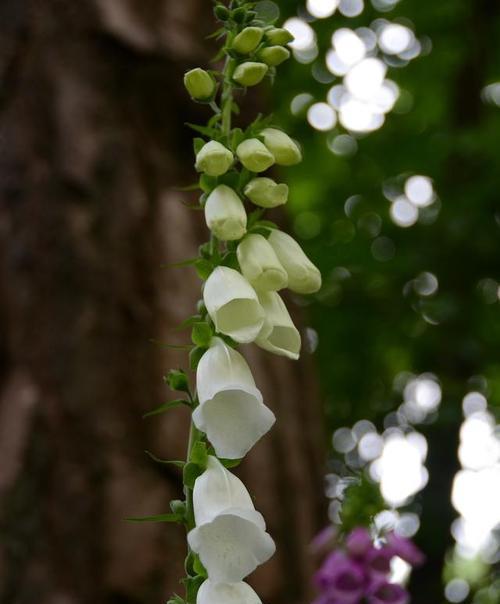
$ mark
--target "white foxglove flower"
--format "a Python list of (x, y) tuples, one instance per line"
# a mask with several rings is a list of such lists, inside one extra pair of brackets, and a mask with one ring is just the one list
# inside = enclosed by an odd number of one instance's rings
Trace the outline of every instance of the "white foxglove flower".
[(210, 176), (220, 176), (226, 173), (233, 163), (234, 159), (232, 152), (223, 145), (217, 141), (210, 141), (204, 145), (197, 154), (195, 166), (197, 171), (205, 173)]
[(236, 153), (239, 159), (245, 168), (252, 172), (261, 172), (266, 170), (276, 162), (273, 155), (259, 139), (251, 138), (253, 139), (248, 139), (239, 144), (236, 150)]
[(279, 261), (272, 247), (262, 235), (258, 234), (248, 234), (239, 244), (237, 250), (237, 256), (243, 275), (256, 290), (279, 290), (287, 286), (288, 280), (287, 273)]
[(286, 203), (288, 198), (288, 194), (289, 190), (287, 185), (283, 183), (278, 184), (270, 178), (264, 177), (254, 177), (246, 186), (244, 192), (245, 194), (254, 204), (264, 208), (273, 208)]
[(255, 341), (258, 346), (273, 353), (296, 360), (299, 358), (301, 343), (301, 337), (293, 322), (283, 301), (278, 293), (271, 291), (259, 293), (259, 299), (265, 312), (265, 321), (261, 332)]
[(207, 579), (199, 588), (197, 596), (197, 604), (262, 604), (261, 600), (252, 588), (246, 582), (228, 583), (216, 583)]
[(213, 338), (209, 349), (204, 353), (197, 367), (197, 390), (199, 405), (193, 412), (193, 421), (198, 429), (205, 432), (217, 455), (222, 458), (233, 459), (241, 459), (271, 427), (275, 421), (275, 415), (262, 403), (262, 394), (257, 388), (249, 367), (241, 354), (227, 345), (219, 338)]
[(206, 471), (196, 479), (193, 494), (193, 502), (196, 527), (188, 533), (188, 543), (192, 550), (199, 555), (201, 561), (207, 571), (210, 582), (233, 583), (240, 581), (272, 556), (275, 550), (275, 544), (265, 529), (265, 523), (261, 514), (255, 510), (250, 496), (240, 479), (232, 474), (214, 456), (209, 456)]
[(225, 185), (218, 185), (210, 194), (207, 199), (205, 206), (205, 218), (208, 227), (215, 236), (221, 240), (228, 241), (241, 239), (246, 232), (247, 218), (246, 212), (243, 203), (234, 190)]
[(305, 254), (297, 242), (290, 235), (278, 230), (272, 230), (270, 235), (268, 241), (273, 248), (280, 262), (287, 272), (288, 276), (288, 286), (292, 291), (303, 294), (314, 293), (320, 289), (322, 281), (320, 272)]
[(253, 288), (243, 276), (237, 271), (228, 267), (218, 266), (210, 275), (205, 284), (203, 293), (204, 303), (217, 331), (229, 336), (238, 343), (251, 343), (258, 335), (264, 322), (264, 312), (259, 302), (257, 294)]
[(290, 166), (299, 163), (302, 159), (302, 155), (299, 146), (283, 131), (273, 128), (266, 128), (261, 133), (266, 147), (270, 150), (274, 157), (277, 164), (284, 166)]

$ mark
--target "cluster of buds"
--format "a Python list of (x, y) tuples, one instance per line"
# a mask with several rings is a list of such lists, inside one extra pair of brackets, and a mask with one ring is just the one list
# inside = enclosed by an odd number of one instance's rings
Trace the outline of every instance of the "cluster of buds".
[[(425, 561), (422, 553), (411, 540), (392, 532), (386, 534), (384, 540), (375, 544), (367, 528), (357, 527), (347, 535), (343, 548), (338, 548), (327, 556), (315, 577), (315, 582), (320, 594), (313, 604), (409, 604), (409, 593), (400, 585), (390, 581), (391, 563), (394, 558), (399, 557), (413, 567), (419, 566)], [(324, 538), (320, 535), (318, 541)]]
[[(288, 31), (263, 22), (253, 9), (255, 3), (234, 0), (227, 6), (217, 3), (214, 14), (222, 22), (221, 35), (226, 36), (222, 55), (226, 58), (223, 73), (195, 68), (185, 74), (184, 83), (191, 97), (210, 106), (215, 114), (206, 126), (194, 128), (204, 136), (195, 140), (195, 168), (199, 172), (200, 202), (211, 237), (209, 242), (200, 247), (200, 255), (195, 264), (203, 283), (203, 298), (193, 319), (191, 366), (196, 372), (196, 393), (188, 391), (192, 414), (191, 442), (185, 472), (186, 503), (178, 506), (188, 530), (187, 602), (201, 604), (260, 604), (260, 599), (244, 579), (274, 553), (275, 545), (245, 486), (228, 468), (236, 465), (274, 424), (275, 416), (265, 404), (245, 358), (236, 349), (239, 344), (253, 343), (270, 352), (293, 359), (299, 359), (301, 338), (279, 293), (284, 287), (301, 294), (315, 293), (321, 287), (321, 274), (294, 239), (261, 217), (265, 209), (284, 205), (288, 199), (288, 186), (261, 174), (273, 166), (293, 166), (303, 159), (299, 145), (283, 131), (259, 117), (245, 131), (230, 126), (235, 109), (234, 90), (258, 84), (267, 75), (273, 76), (277, 67), (291, 55), (285, 45), (293, 39)], [(186, 602), (177, 596), (171, 602)]]

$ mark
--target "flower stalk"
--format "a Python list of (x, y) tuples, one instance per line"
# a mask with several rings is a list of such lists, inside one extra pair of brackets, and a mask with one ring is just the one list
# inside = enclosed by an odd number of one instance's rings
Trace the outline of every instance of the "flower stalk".
[[(188, 376), (181, 370), (172, 370), (165, 380), (172, 390), (183, 393), (187, 398), (175, 401), (175, 406), (185, 403), (192, 412), (186, 460), (183, 466), (184, 502), (171, 502), (172, 514), (161, 515), (162, 521), (183, 523), (187, 531), (188, 553), (186, 560), (185, 597), (174, 596), (168, 604), (261, 604), (258, 596), (243, 580), (274, 553), (275, 546), (262, 516), (254, 507), (251, 497), (242, 482), (230, 471), (271, 428), (275, 421), (274, 413), (266, 406), (246, 360), (236, 349), (240, 343), (253, 343), (267, 351), (294, 359), (299, 358), (301, 338), (278, 291), (286, 287), (302, 293), (314, 293), (321, 285), (321, 275), (293, 239), (278, 231), (276, 225), (262, 218), (266, 209), (285, 204), (288, 198), (288, 187), (262, 175), (273, 165), (291, 166), (301, 161), (301, 147), (268, 118), (258, 116), (244, 129), (233, 126), (233, 114), (240, 112), (234, 96), (268, 77), (273, 80), (278, 65), (291, 55), (284, 46), (293, 39), (287, 31), (276, 27), (258, 13), (258, 3), (236, 0), (225, 3), (215, 0), (214, 14), (222, 25), (216, 35), (224, 44), (216, 59), (224, 64), (221, 72), (194, 67), (184, 76), (185, 87), (194, 101), (205, 104), (214, 113), (205, 125), (190, 125), (200, 136), (194, 139), (195, 167), (199, 175), (198, 186), (201, 191), (198, 208), (203, 210), (211, 238), (199, 248), (199, 257), (182, 264), (193, 265), (203, 283), (197, 313), (183, 323), (191, 329), (190, 369), (196, 373), (196, 387), (190, 388)], [(172, 404), (165, 404), (147, 415), (168, 411)]]

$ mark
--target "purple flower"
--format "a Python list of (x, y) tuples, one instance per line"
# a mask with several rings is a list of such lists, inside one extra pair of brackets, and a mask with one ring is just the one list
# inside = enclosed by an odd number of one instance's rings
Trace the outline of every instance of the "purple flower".
[(393, 551), (393, 555), (397, 555), (411, 565), (416, 567), (421, 565), (425, 562), (425, 557), (421, 550), (409, 539), (401, 536), (393, 532), (391, 532), (386, 535), (388, 548), (389, 548)]
[(327, 601), (331, 604), (338, 601), (338, 604), (356, 604), (364, 594), (366, 582), (364, 573), (358, 564), (345, 556), (345, 554), (338, 552), (333, 552), (325, 561), (320, 570), (316, 573), (315, 580), (317, 584), (325, 593)]
[(345, 543), (348, 554), (355, 558), (361, 558), (369, 551), (372, 546), (372, 540), (369, 530), (363, 527), (359, 527), (352, 530), (347, 537)]
[(386, 547), (376, 548), (372, 546), (366, 555), (365, 562), (368, 571), (378, 576), (382, 575), (383, 576), (387, 575), (391, 569), (391, 559), (395, 556), (394, 549)]
[(368, 604), (409, 604), (409, 594), (404, 588), (397, 584), (381, 581), (374, 584), (370, 590), (367, 599)]
[(321, 552), (327, 546), (331, 545), (336, 537), (337, 531), (333, 525), (329, 525), (321, 530), (314, 538), (311, 542), (310, 546), (311, 550), (315, 553)]

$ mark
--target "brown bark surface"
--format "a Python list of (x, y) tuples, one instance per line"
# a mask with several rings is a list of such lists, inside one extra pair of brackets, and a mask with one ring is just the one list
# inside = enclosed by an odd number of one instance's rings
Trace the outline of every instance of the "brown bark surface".
[[(180, 496), (181, 482), (177, 471), (153, 464), (142, 452), (145, 448), (166, 459), (183, 457), (187, 438), (187, 416), (183, 410), (143, 422), (141, 415), (170, 396), (160, 377), (172, 366), (186, 366), (186, 354), (165, 350), (149, 340), (178, 343), (189, 337), (172, 329), (193, 311), (200, 285), (190, 269), (160, 269), (161, 264), (192, 258), (206, 232), (201, 214), (187, 209), (173, 187), (193, 180), (191, 141), (183, 122), (204, 120), (204, 109), (189, 103), (180, 83), (187, 67), (206, 63), (211, 51), (202, 40), (213, 27), (209, 0), (2, 0), (0, 6), (0, 604), (126, 604), (166, 601), (181, 577), (186, 538), (179, 527), (162, 525), (129, 525), (124, 517), (167, 512), (169, 500)], [(275, 604), (307, 601), (309, 566), (307, 543), (322, 521), (322, 433), (320, 408), (308, 359), (295, 364), (249, 347), (246, 352), (266, 400), (279, 417), (276, 427), (255, 448), (239, 469), (277, 542), (278, 554), (251, 578), (265, 602)]]

